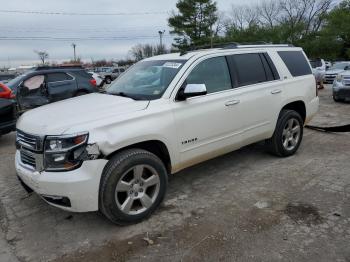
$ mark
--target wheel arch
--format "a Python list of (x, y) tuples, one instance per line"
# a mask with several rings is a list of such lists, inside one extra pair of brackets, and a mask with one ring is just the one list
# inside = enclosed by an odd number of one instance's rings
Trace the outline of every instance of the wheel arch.
[(283, 106), (280, 112), (282, 112), (282, 110), (293, 110), (299, 113), (302, 118), (302, 119), (305, 124), (306, 118), (306, 114), (307, 114), (306, 110), (306, 106), (304, 101), (300, 100), (295, 100), (297, 101), (293, 101), (289, 102)]
[(125, 150), (134, 148), (137, 149), (142, 149), (150, 152), (156, 155), (163, 163), (166, 168), (167, 171), (170, 175), (172, 168), (172, 162), (169, 150), (166, 144), (163, 142), (159, 140), (147, 140), (145, 141), (139, 142), (125, 146), (122, 147), (112, 152), (105, 156), (105, 159), (109, 160), (115, 155)]

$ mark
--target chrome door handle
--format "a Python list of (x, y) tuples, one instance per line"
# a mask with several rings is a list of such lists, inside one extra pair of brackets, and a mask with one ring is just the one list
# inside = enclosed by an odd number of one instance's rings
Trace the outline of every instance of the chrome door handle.
[(227, 106), (232, 106), (236, 105), (240, 103), (240, 100), (231, 100), (233, 101), (229, 101), (225, 103), (225, 106), (229, 107)]
[(277, 94), (282, 93), (282, 90), (279, 89), (271, 91), (271, 94)]

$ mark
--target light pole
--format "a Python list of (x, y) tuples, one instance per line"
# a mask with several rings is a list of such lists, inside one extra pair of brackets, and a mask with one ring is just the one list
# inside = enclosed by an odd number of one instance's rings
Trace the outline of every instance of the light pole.
[(74, 62), (76, 62), (76, 44), (74, 43), (72, 43), (72, 45), (74, 52)]
[(163, 43), (162, 39), (163, 41), (163, 36), (165, 32), (165, 30), (161, 31), (158, 31), (160, 38), (160, 52), (162, 55), (163, 51)]

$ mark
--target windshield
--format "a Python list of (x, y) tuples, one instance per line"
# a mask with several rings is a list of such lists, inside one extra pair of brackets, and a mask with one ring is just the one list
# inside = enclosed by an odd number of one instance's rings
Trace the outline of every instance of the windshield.
[(349, 64), (347, 63), (337, 63), (333, 65), (330, 69), (331, 70), (340, 70), (338, 69), (344, 70), (346, 66), (347, 67)]
[(21, 74), (23, 75), (20, 75), (10, 81), (5, 85), (8, 86), (11, 90), (16, 91), (16, 90), (18, 86), (22, 80), (23, 78), (26, 74)]
[(156, 60), (152, 61), (142, 61), (136, 64), (127, 71), (110, 86), (107, 90), (108, 94), (124, 96), (139, 100), (150, 100), (159, 99), (163, 94), (169, 85), (186, 61), (184, 60), (175, 60), (171, 61), (167, 60)]
[(320, 60), (310, 60), (310, 65), (311, 63), (312, 68), (317, 68), (322, 66), (322, 61)]

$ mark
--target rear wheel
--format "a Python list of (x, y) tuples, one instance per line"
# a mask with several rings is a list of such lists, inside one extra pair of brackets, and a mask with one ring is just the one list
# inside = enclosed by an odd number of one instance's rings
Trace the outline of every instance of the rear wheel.
[(106, 77), (105, 81), (106, 83), (107, 84), (111, 84), (112, 80), (110, 77)]
[(116, 224), (123, 225), (137, 223), (150, 216), (157, 208), (165, 196), (167, 185), (167, 173), (164, 165), (158, 157), (147, 151), (139, 149), (131, 149), (122, 152), (113, 157), (107, 165), (101, 178), (100, 195), (100, 210), (109, 220)]
[(282, 110), (279, 117), (276, 127), (275, 131), (272, 137), (266, 141), (267, 148), (269, 152), (275, 155), (283, 157), (287, 157), (293, 155), (298, 149), (301, 143), (303, 135), (303, 121), (299, 113), (295, 111), (291, 110)]

